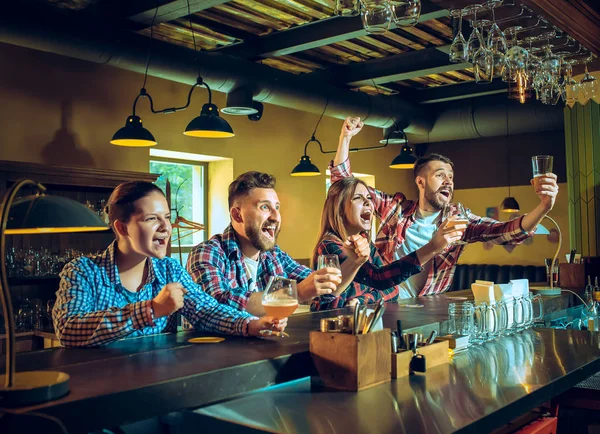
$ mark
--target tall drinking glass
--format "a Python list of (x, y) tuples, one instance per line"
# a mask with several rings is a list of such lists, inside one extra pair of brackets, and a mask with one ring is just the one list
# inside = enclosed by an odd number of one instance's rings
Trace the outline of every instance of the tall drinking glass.
[(532, 157), (532, 169), (534, 182), (534, 186), (537, 190), (539, 187), (539, 183), (538, 179), (543, 176), (547, 173), (552, 173), (553, 169), (553, 156), (549, 155), (540, 155)]
[[(446, 227), (450, 227), (460, 225), (468, 225), (469, 222), (466, 211), (461, 203), (455, 202), (457, 203), (448, 203), (444, 208), (442, 221), (449, 219)], [(459, 240), (452, 243), (452, 245), (464, 245), (468, 243), (463, 240)]]
[[(289, 279), (278, 276), (272, 276), (262, 295), (262, 305), (267, 315), (277, 319), (286, 318), (293, 314), (298, 306), (298, 301), (296, 281), (293, 279)], [(271, 330), (261, 330), (261, 335), (269, 335), (276, 334)], [(277, 335), (284, 336), (282, 333)]]

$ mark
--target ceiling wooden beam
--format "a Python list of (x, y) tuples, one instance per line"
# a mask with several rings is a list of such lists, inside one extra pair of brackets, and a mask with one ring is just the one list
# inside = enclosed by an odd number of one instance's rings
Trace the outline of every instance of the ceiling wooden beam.
[[(189, 15), (188, 10), (188, 0), (174, 0), (159, 6), (156, 15), (155, 24), (171, 21)], [(135, 8), (140, 12), (132, 13), (127, 19), (140, 25), (135, 28), (139, 30), (142, 28), (149, 27), (151, 24), (156, 11), (157, 0), (149, 0), (141, 3)], [(189, 11), (192, 14), (226, 3), (231, 0), (189, 0)]]
[(494, 82), (482, 84), (471, 82), (433, 87), (416, 91), (415, 94), (415, 101), (424, 104), (428, 104), (470, 98), (507, 92), (508, 85), (497, 78)]
[[(363, 28), (361, 18), (357, 17), (334, 17), (251, 40), (219, 49), (217, 52), (247, 59), (252, 59), (282, 56), (364, 36), (368, 35)], [(422, 11), (419, 22), (422, 22), (448, 16), (448, 11), (440, 8), (428, 0), (422, 0)], [(393, 23), (391, 29), (396, 28)]]
[(567, 33), (599, 57), (600, 53), (600, 16), (592, 7), (581, 0), (524, 0), (524, 3), (531, 7), (534, 11), (544, 16), (552, 23)]
[(383, 58), (357, 62), (346, 65), (334, 66), (325, 70), (309, 74), (320, 80), (324, 80), (333, 83), (344, 83), (353, 87), (365, 86), (395, 82), (428, 75), (461, 70), (472, 67), (471, 63), (450, 63), (446, 47), (440, 47), (413, 51)]

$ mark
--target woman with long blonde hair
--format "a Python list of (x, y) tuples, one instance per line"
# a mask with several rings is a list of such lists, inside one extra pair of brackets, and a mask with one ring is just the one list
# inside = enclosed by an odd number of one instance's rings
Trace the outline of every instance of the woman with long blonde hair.
[[(423, 265), (445, 249), (451, 243), (461, 238), (465, 226), (461, 224), (447, 229), (445, 221), (427, 245), (385, 266), (374, 245), (368, 241), (373, 215), (373, 202), (367, 186), (364, 181), (354, 177), (347, 177), (339, 180), (331, 185), (322, 212), (320, 230), (317, 244), (313, 252), (311, 260), (314, 269), (319, 255), (338, 255), (342, 273), (342, 282), (333, 293), (314, 298), (310, 306), (313, 311), (337, 308), (349, 305), (372, 303), (382, 298), (386, 301), (397, 301), (399, 292), (396, 286), (411, 276), (421, 271)], [(343, 128), (348, 128), (346, 121)]]

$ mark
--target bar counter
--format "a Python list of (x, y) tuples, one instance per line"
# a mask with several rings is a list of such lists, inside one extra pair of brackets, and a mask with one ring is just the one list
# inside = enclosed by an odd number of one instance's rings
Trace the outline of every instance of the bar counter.
[[(197, 408), (241, 397), (224, 405), (244, 405), (244, 395), (278, 384), (299, 380), (280, 389), (293, 398), (288, 401), (292, 409), (305, 400), (310, 416), (307, 423), (321, 425), (335, 420), (341, 423), (344, 432), (363, 432), (361, 423), (377, 424), (377, 432), (402, 431), (402, 426), (409, 427), (411, 432), (432, 432), (475, 431), (499, 425), (577, 384), (600, 369), (600, 343), (597, 334), (570, 330), (536, 329), (495, 341), (454, 356), (449, 366), (434, 368), (424, 376), (404, 378), (354, 394), (340, 393), (306, 394), (312, 365), (308, 347), (308, 331), (318, 329), (320, 319), (347, 311), (342, 310), (296, 315), (290, 318), (288, 328), (289, 338), (249, 339), (230, 337), (220, 344), (188, 344), (187, 339), (201, 334), (191, 332), (126, 339), (102, 348), (74, 349), (57, 348), (22, 354), (17, 357), (17, 370), (59, 370), (71, 375), (70, 394), (58, 400), (12, 411), (19, 413), (32, 411), (58, 417), (72, 434), (130, 423), (180, 410)], [(444, 329), (448, 301), (469, 294), (454, 292), (446, 295), (409, 300), (387, 306), (383, 325), (391, 326), (401, 318), (406, 330)], [(251, 412), (270, 421), (276, 404), (286, 408), (286, 401), (272, 398), (272, 392), (267, 389), (255, 403), (265, 413)], [(549, 298), (545, 305), (556, 311), (570, 307), (573, 301), (567, 296)], [(285, 422), (296, 428), (286, 432), (307, 432), (304, 425), (294, 425), (294, 419), (285, 418)]]

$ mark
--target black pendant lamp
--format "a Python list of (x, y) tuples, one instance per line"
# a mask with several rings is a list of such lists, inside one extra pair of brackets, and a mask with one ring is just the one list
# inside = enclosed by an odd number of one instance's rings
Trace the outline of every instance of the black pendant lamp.
[(386, 138), (379, 141), (387, 146), (387, 144), (399, 144), (404, 143), (404, 145), (401, 149), (400, 154), (393, 159), (389, 166), (391, 169), (413, 169), (417, 158), (413, 153), (413, 149), (409, 146), (407, 137), (403, 130), (394, 125), (386, 136)]
[(415, 163), (417, 159), (414, 155), (411, 147), (406, 143), (402, 148), (400, 154), (393, 159), (389, 166), (390, 168), (395, 169), (413, 169)]
[(203, 105), (200, 115), (192, 120), (187, 126), (183, 135), (203, 138), (229, 138), (235, 135), (231, 127), (227, 121), (220, 117), (218, 107), (212, 103), (212, 93), (209, 86), (203, 82), (201, 83), (207, 88), (209, 95), (209, 102)]
[[(520, 212), (520, 207), (518, 203), (514, 197), (510, 196), (507, 196), (503, 201), (501, 205), (501, 210), (504, 212), (508, 212), (513, 213)], [(509, 195), (510, 195), (510, 191), (509, 190)]]
[(316, 142), (319, 146), (322, 152), (322, 146), (320, 142), (313, 135), (309, 141), (305, 145), (304, 151), (304, 155), (300, 158), (300, 162), (294, 167), (291, 173), (291, 176), (302, 177), (317, 176), (321, 175), (319, 168), (311, 162), (310, 156), (306, 155), (308, 144), (312, 142)]
[(124, 127), (120, 128), (113, 136), (110, 142), (113, 145), (129, 147), (150, 147), (156, 145), (157, 142), (150, 131), (143, 127), (141, 117), (134, 115), (128, 117)]

